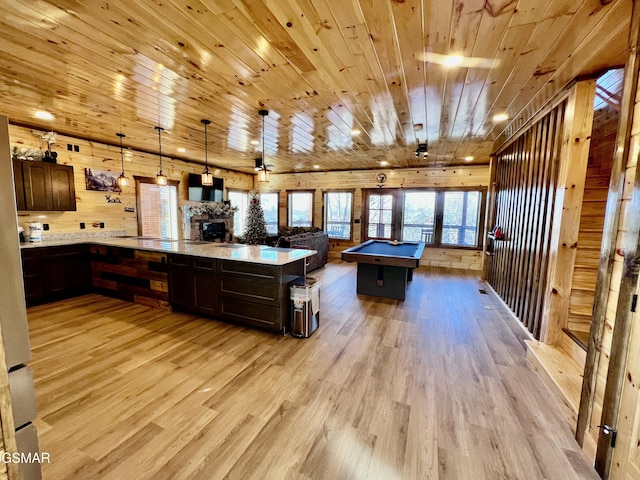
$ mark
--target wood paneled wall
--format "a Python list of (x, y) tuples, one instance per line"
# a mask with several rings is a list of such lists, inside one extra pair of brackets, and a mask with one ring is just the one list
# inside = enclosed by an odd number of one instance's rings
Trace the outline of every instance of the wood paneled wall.
[(496, 157), (494, 163), (496, 171), (493, 197), (495, 216), (494, 225), (499, 226), (505, 235), (504, 240), (489, 240), (487, 248), (487, 280), (536, 339), (540, 338), (544, 302), (546, 290), (556, 185), (566, 102), (563, 102), (520, 136)]
[[(314, 190), (314, 226), (323, 227), (323, 190), (354, 190), (354, 219), (361, 219), (362, 207), (363, 189), (380, 187), (376, 177), (380, 172), (388, 175), (384, 188), (443, 188), (470, 187), (487, 188), (489, 181), (489, 166), (470, 166), (466, 167), (380, 170), (364, 170), (271, 175), (269, 184), (257, 184), (260, 191), (280, 192), (279, 225), (287, 225), (287, 190)], [(474, 270), (478, 271), (482, 269), (482, 252), (478, 250), (438, 248), (426, 248), (421, 259), (421, 266), (435, 266)], [(351, 246), (361, 243), (361, 224), (352, 224), (353, 236), (352, 241), (330, 240), (330, 256), (338, 256), (341, 251)]]
[[(112, 199), (119, 198), (121, 203), (108, 203), (104, 192), (86, 190), (84, 169), (105, 170), (121, 173), (121, 161), (119, 148), (99, 143), (58, 135), (51, 149), (58, 153), (57, 163), (71, 165), (74, 169), (77, 211), (65, 212), (27, 212), (19, 214), (19, 222), (24, 228), (28, 222), (36, 221), (50, 224), (50, 233), (85, 232), (98, 232), (100, 221), (105, 224), (104, 230), (125, 230), (127, 234), (136, 235), (138, 231), (134, 176), (155, 177), (158, 168), (159, 157), (136, 151), (129, 151), (130, 155), (125, 156), (125, 166), (126, 174), (131, 181), (131, 186), (125, 187), (122, 192), (110, 194)], [(170, 180), (179, 180), (179, 200), (181, 204), (187, 201), (188, 196), (187, 173), (201, 173), (203, 166), (163, 156), (163, 170)], [(33, 134), (30, 129), (16, 126), (10, 126), (10, 145), (45, 150), (47, 145)], [(253, 185), (254, 175), (212, 168), (214, 176), (224, 178), (225, 188), (250, 190)], [(79, 152), (67, 150), (67, 145), (78, 146)], [(80, 222), (85, 222), (86, 230), (80, 230)], [(134, 208), (134, 212), (125, 212), (126, 207)], [(210, 165), (216, 161), (210, 159)]]
[(493, 164), (495, 168), (492, 215), (495, 225), (500, 226), (505, 238), (488, 241), (486, 275), (487, 280), (536, 339), (552, 345), (558, 342), (566, 325), (569, 308), (572, 274), (575, 262), (585, 181), (593, 122), (593, 105), (595, 94), (595, 80), (587, 80), (574, 83), (566, 92), (566, 97), (559, 97), (551, 105), (548, 113), (539, 115), (528, 128), (499, 151)]
[[(590, 330), (596, 285), (597, 272), (599, 267), (600, 251), (611, 171), (615, 148), (616, 135), (619, 118), (619, 109), (608, 107), (595, 112), (588, 168), (587, 172), (575, 266), (572, 279), (570, 306), (567, 328), (582, 339)], [(619, 95), (622, 92), (613, 92)]]

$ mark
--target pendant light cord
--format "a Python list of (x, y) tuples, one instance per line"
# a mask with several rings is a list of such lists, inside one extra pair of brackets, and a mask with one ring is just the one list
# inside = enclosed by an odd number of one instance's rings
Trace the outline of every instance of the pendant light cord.
[(161, 133), (164, 129), (162, 127), (158, 126), (154, 128), (156, 128), (158, 132), (159, 142), (159, 166), (160, 168), (159, 173), (161, 174), (163, 173), (162, 164), (162, 154), (161, 137)]

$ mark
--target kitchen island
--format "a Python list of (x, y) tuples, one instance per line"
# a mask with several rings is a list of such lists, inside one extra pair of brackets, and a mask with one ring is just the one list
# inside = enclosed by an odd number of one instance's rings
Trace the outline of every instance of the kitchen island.
[[(163, 240), (135, 237), (110, 238), (87, 241), (44, 242), (23, 245), (23, 258), (33, 262), (33, 248), (40, 247), (43, 258), (48, 258), (47, 249), (89, 244), (90, 281), (91, 291), (158, 308), (183, 310), (282, 333), (289, 329), (289, 282), (305, 274), (305, 259), (316, 252), (310, 250), (267, 247), (269, 246), (205, 242), (185, 240)], [(63, 266), (58, 266), (62, 278), (71, 277)]]

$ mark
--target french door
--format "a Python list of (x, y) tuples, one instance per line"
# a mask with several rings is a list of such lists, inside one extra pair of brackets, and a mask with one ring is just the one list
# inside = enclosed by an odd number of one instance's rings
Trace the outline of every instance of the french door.
[(399, 213), (399, 204), (397, 191), (384, 189), (377, 189), (373, 190), (365, 190), (364, 193), (363, 215), (364, 219), (362, 236), (365, 241), (371, 239), (392, 240), (397, 239), (396, 232), (400, 233), (397, 228), (397, 221)]

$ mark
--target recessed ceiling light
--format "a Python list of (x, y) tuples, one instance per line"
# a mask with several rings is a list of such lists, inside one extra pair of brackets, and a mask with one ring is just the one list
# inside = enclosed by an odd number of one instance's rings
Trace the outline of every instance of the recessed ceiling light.
[(446, 56), (443, 62), (443, 65), (447, 67), (454, 67), (458, 66), (462, 64), (465, 58), (461, 55), (455, 54), (457, 55), (450, 55)]
[(351, 133), (352, 136), (356, 136), (360, 135), (361, 131), (358, 129), (353, 129), (352, 128)]
[(500, 114), (495, 114), (492, 118), (493, 122), (496, 123), (502, 122), (508, 120), (509, 118), (508, 114), (506, 113), (498, 113)]
[(320, 167), (320, 165), (313, 165), (314, 170), (315, 169), (319, 169)]
[(259, 145), (259, 141), (257, 140), (252, 140), (250, 141), (251, 145)]
[(387, 166), (388, 164), (388, 162), (386, 161), (381, 161), (380, 164), (382, 166)]
[(177, 151), (180, 153), (185, 153), (186, 151), (186, 149), (182, 147), (178, 147), (180, 148), (177, 148)]
[(34, 117), (39, 119), (42, 120), (50, 121), (54, 120), (54, 116), (49, 112), (47, 111), (39, 110), (34, 113)]
[(473, 161), (474, 159), (474, 157), (472, 156), (465, 156), (464, 159), (466, 161)]

